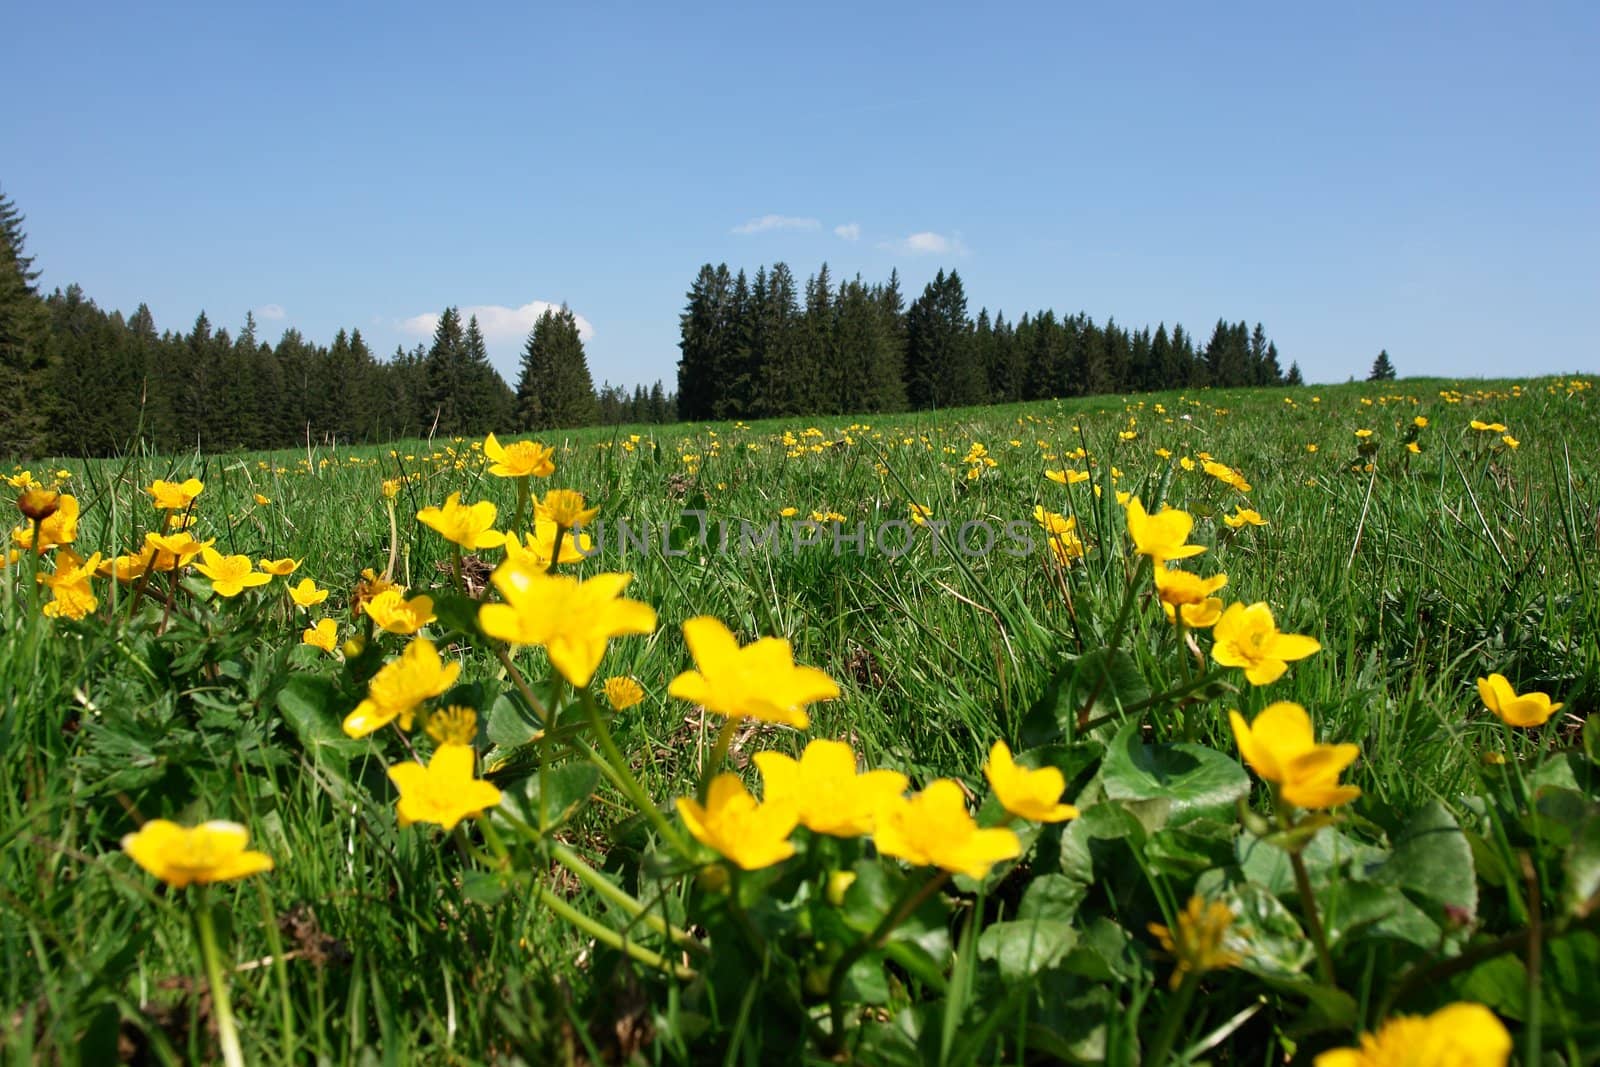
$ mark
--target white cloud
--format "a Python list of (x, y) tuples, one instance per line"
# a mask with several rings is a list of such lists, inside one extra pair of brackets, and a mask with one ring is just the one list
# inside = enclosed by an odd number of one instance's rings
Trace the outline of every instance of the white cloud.
[(775, 214), (768, 214), (748, 221), (733, 228), (732, 233), (740, 235), (748, 235), (770, 231), (794, 229), (803, 230), (814, 230), (820, 227), (820, 221), (814, 218), (786, 216)]
[(923, 231), (911, 234), (891, 247), (910, 254), (925, 255), (964, 255), (968, 249), (959, 238), (950, 237), (931, 231)]
[(265, 320), (283, 320), (286, 316), (286, 311), (280, 304), (270, 303), (254, 308), (254, 314), (257, 318)]
[[(482, 305), (462, 306), (457, 308), (463, 323), (476, 316), (481, 331), (489, 344), (510, 342), (520, 346), (544, 312), (548, 310), (560, 311), (560, 305), (539, 299), (515, 308), (497, 305)], [(439, 314), (431, 312), (408, 317), (399, 324), (406, 333), (421, 337), (430, 337), (438, 326)], [(581, 315), (573, 314), (580, 337), (587, 344), (595, 334), (591, 322)]]
[(833, 233), (837, 236), (848, 241), (855, 241), (859, 239), (861, 235), (861, 227), (858, 223), (852, 222), (834, 227)]

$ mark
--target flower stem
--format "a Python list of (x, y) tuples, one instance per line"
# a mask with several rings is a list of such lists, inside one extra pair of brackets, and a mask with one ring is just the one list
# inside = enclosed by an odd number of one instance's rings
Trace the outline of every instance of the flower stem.
[(1289, 854), (1307, 925), (1317, 953), (1320, 974), (1324, 983), (1330, 987), (1337, 987), (1337, 981), (1325, 930), (1322, 924), (1318, 907), (1301, 851), (1295, 848)]
[(205, 886), (200, 885), (196, 900), (195, 917), (204, 964), (212, 996), (215, 1017), (223, 1060), (227, 1067), (243, 1067), (244, 1062), (232, 1012), (226, 979), (223, 973), (212, 918), (209, 910)]
[(727, 717), (720, 729), (709, 759), (702, 768), (697, 793), (699, 804), (706, 804), (711, 780), (724, 761), (731, 745), (733, 737), (741, 720), (736, 717)]
[(538, 899), (560, 918), (588, 934), (599, 941), (639, 962), (682, 980), (692, 980), (696, 973), (687, 966), (671, 962), (658, 954), (628, 941), (624, 937), (574, 908), (543, 885), (538, 885), (537, 890)]
[(836, 1048), (842, 1047), (844, 1017), (843, 988), (848, 972), (866, 953), (879, 947), (897, 927), (930, 897), (947, 883), (952, 876), (950, 871), (941, 871), (904, 897), (879, 923), (869, 935), (853, 944), (837, 962), (830, 973), (828, 992), (832, 1042)]
[(1173, 1002), (1168, 1008), (1157, 1036), (1151, 1046), (1145, 1061), (1158, 1067), (1166, 1062), (1182, 1024), (1186, 1018), (1199, 982), (1199, 972), (1187, 971), (1184, 975)]
[(686, 843), (651, 799), (633, 775), (625, 758), (618, 748), (588, 688), (579, 689), (580, 700), (595, 734), (605, 761), (615, 773), (613, 779), (644, 816), (651, 821), (658, 833), (680, 857), (688, 857), (691, 853)]

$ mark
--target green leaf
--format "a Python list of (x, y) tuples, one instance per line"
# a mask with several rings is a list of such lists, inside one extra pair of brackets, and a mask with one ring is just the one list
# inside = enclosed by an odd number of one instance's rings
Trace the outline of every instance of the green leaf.
[(1141, 743), (1139, 724), (1133, 721), (1124, 725), (1110, 745), (1100, 773), (1107, 797), (1127, 801), (1164, 801), (1168, 804), (1166, 821), (1177, 825), (1210, 813), (1225, 817), (1237, 800), (1249, 794), (1249, 777), (1234, 759), (1202, 746), (1184, 743), (1148, 745)]
[(1427, 949), (1437, 948), (1441, 937), (1441, 927), (1396, 887), (1351, 881), (1333, 880), (1318, 896), (1330, 945), (1369, 939), (1386, 939), (1397, 940)]
[(455, 593), (444, 593), (434, 598), (435, 625), (442, 630), (463, 635), (475, 642), (485, 639), (478, 624), (478, 611), (481, 605), (478, 600)]
[(992, 923), (983, 930), (978, 942), (978, 954), (981, 959), (996, 962), (1002, 979), (1008, 983), (1030, 978), (1038, 972), (1059, 962), (1076, 944), (1076, 932), (1068, 921), (1035, 917), (1025, 920)]
[(1060, 874), (1044, 874), (1034, 878), (1028, 886), (1018, 909), (1017, 918), (1024, 921), (1041, 920), (1068, 922), (1073, 918), (1087, 893), (1087, 887), (1084, 883)]
[(510, 690), (501, 693), (489, 709), (486, 728), (487, 737), (495, 746), (505, 749), (513, 749), (529, 743), (535, 739), (542, 725), (520, 695)]
[(497, 905), (506, 895), (512, 887), (516, 879), (501, 873), (468, 869), (461, 875), (463, 896), (470, 901), (490, 907)]
[(1220, 898), (1236, 915), (1227, 945), (1241, 956), (1241, 968), (1259, 976), (1291, 979), (1302, 971), (1314, 956), (1314, 948), (1294, 916), (1268, 888), (1246, 881), (1229, 888)]
[(1574, 835), (1563, 859), (1564, 878), (1563, 899), (1569, 912), (1574, 912), (1600, 890), (1600, 814), (1593, 814), (1585, 821)]
[(1434, 800), (1412, 815), (1399, 835), (1388, 858), (1368, 871), (1368, 876), (1374, 883), (1396, 886), (1441, 904), (1475, 914), (1477, 907), (1477, 886), (1472, 849), (1453, 814), (1440, 801)]
[(1166, 827), (1151, 834), (1145, 850), (1145, 857), (1155, 871), (1168, 875), (1193, 877), (1206, 870), (1230, 865), (1233, 861), (1237, 824), (1202, 818), (1177, 827)]
[(314, 675), (299, 674), (291, 677), (278, 693), (277, 706), (305, 749), (314, 756), (328, 755), (344, 762), (365, 751), (368, 745), (365, 741), (349, 738), (343, 731), (337, 691), (331, 679)]
[(590, 762), (565, 762), (546, 769), (542, 776), (537, 772), (530, 774), (519, 790), (512, 793), (520, 817), (531, 826), (548, 830), (556, 828), (576, 814), (592, 795), (599, 782), (600, 770)]

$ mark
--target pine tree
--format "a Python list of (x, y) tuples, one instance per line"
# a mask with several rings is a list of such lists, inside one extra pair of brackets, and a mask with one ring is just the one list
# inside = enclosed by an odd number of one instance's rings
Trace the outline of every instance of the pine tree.
[(1393, 381), (1396, 377), (1396, 371), (1385, 348), (1383, 349), (1373, 363), (1366, 381)]
[[(516, 424), (523, 429), (541, 430), (589, 425), (599, 420), (601, 414), (574, 314), (564, 305), (560, 310), (548, 309), (538, 319), (526, 342), (516, 394)], [(622, 414), (620, 410), (608, 410), (609, 421)]]
[(440, 316), (426, 360), (426, 376), (427, 382), (426, 403), (432, 423), (426, 430), (430, 439), (436, 432), (447, 436), (457, 433), (464, 423), (462, 405), (467, 387), (466, 374), (466, 342), (459, 313), (454, 306), (444, 309)]
[(0, 399), (0, 455), (32, 456), (48, 445), (47, 384), (50, 373), (48, 338), (50, 316), (34, 284), (39, 275), (26, 251), (22, 216), (12, 202), (0, 191)]
[(940, 271), (906, 313), (906, 389), (908, 402), (913, 409), (937, 408), (984, 403), (986, 386), (981, 368), (972, 355), (972, 325), (966, 315), (966, 298), (958, 273)]
[(1285, 382), (1287, 386), (1297, 387), (1304, 385), (1302, 373), (1297, 362), (1292, 361)]

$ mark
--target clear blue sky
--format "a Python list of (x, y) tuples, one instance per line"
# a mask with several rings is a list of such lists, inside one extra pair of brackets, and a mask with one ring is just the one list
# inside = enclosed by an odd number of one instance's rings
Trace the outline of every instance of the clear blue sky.
[(566, 301), (593, 328), (587, 344), (595, 380), (675, 382), (677, 318), (698, 265), (788, 262), (803, 279), (819, 266), (880, 281), (896, 266), (913, 297), (940, 266), (960, 270), (972, 309), (1083, 311), (1132, 326), (1178, 321), (1204, 337), (1219, 316), (1259, 322), (1313, 382), (1362, 376), (1383, 347), (1403, 374), (1518, 375), (1600, 368), (1600, 4), (1181, 4), (894, 7), (861, 3), (735, 4), (686, 16), (665, 5), (315, 5), (25, 4), (7, 11), (0, 117), (0, 186), (21, 208), (46, 287), (77, 282), (105, 308), (150, 304), (160, 328), (187, 329), (201, 309), (234, 332), (252, 308), (270, 340), (289, 325), (325, 343), (340, 326), (359, 327), (381, 355), (417, 341), (418, 319), (451, 304), (483, 307), (495, 360), (512, 382), (530, 303)]

